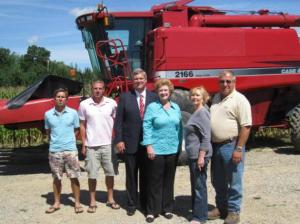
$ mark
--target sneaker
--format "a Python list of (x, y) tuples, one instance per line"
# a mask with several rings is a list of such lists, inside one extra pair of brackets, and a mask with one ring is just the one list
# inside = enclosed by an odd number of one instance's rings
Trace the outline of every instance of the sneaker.
[(240, 219), (240, 217), (239, 213), (235, 212), (229, 212), (224, 222), (224, 224), (235, 224), (239, 223)]

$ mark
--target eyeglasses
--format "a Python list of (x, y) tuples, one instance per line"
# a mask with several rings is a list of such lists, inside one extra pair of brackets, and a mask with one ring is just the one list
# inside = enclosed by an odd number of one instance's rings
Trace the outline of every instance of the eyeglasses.
[(232, 80), (219, 80), (220, 85), (221, 84), (226, 84), (224, 83), (229, 84), (230, 84), (234, 81)]

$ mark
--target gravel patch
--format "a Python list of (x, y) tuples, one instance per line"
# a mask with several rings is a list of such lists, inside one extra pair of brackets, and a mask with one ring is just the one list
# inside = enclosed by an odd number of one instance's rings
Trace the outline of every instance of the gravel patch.
[[(119, 168), (120, 174), (115, 179), (115, 196), (117, 201), (121, 206), (121, 210), (113, 210), (105, 206), (106, 196), (103, 172), (98, 180), (97, 196), (98, 204), (98, 208), (96, 214), (90, 214), (86, 212), (88, 204), (87, 177), (84, 171), (80, 179), (82, 204), (84, 206), (85, 212), (81, 214), (74, 214), (73, 204), (74, 200), (71, 193), (69, 179), (63, 178), (62, 206), (60, 210), (52, 214), (45, 214), (45, 210), (52, 204), (52, 181), (47, 162), (40, 163), (33, 158), (33, 160), (24, 164), (0, 164), (0, 187), (1, 191), (0, 198), (0, 217), (1, 223), (41, 223), (45, 224), (56, 223), (73, 224), (86, 223), (125, 224), (145, 223), (145, 217), (138, 211), (135, 216), (127, 217), (126, 210), (125, 173), (124, 165), (122, 162)], [(247, 153), (246, 157), (244, 187), (244, 197), (241, 218), (241, 223), (246, 224), (260, 224), (299, 223), (300, 217), (299, 208), (300, 210), (300, 155), (286, 146), (285, 148), (264, 148), (254, 149)], [(172, 220), (168, 220), (163, 217), (157, 218), (154, 223), (160, 223), (164, 224), (173, 223), (187, 223), (191, 216), (190, 203), (190, 188), (188, 167), (181, 166), (177, 170), (175, 184), (175, 194), (176, 206), (174, 211), (175, 215)], [(209, 202), (210, 206), (214, 205), (214, 192), (208, 177)], [(207, 221), (208, 224), (221, 224), (224, 220)]]

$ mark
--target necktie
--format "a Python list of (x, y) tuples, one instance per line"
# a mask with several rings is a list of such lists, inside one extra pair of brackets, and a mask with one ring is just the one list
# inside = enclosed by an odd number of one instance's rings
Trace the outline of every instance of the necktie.
[(139, 107), (141, 119), (143, 119), (144, 115), (144, 108), (145, 110), (144, 100), (142, 99), (144, 99), (143, 95), (140, 95), (140, 99), (139, 106), (141, 107)]

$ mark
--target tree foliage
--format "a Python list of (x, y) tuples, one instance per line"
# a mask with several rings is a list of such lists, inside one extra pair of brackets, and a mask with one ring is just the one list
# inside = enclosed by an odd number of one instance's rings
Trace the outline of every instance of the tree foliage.
[[(42, 77), (47, 74), (52, 74), (66, 77), (70, 78), (69, 74), (71, 69), (74, 69), (74, 67), (66, 65), (62, 62), (52, 61), (50, 59), (51, 52), (45, 48), (34, 45), (28, 47), (26, 54), (22, 55), (18, 55), (8, 49), (4, 48), (0, 48), (0, 86), (27, 86), (31, 84)], [(83, 81), (87, 82), (95, 77), (95, 76), (91, 69), (86, 68), (84, 71), (79, 70), (75, 65), (77, 76), (72, 78), (80, 80), (78, 81)]]

